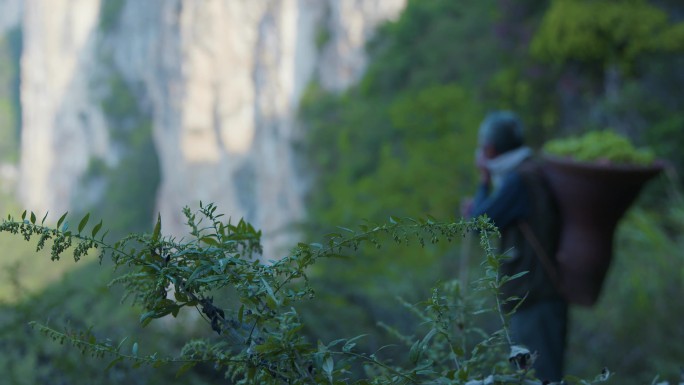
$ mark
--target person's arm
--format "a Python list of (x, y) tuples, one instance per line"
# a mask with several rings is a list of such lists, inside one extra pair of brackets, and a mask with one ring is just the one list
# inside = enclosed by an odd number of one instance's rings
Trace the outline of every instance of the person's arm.
[(511, 173), (503, 180), (500, 188), (491, 194), (489, 184), (483, 183), (479, 187), (473, 202), (471, 217), (477, 217), (486, 214), (498, 228), (503, 229), (515, 221), (526, 216), (528, 211), (529, 204), (523, 181), (519, 174), (515, 173)]

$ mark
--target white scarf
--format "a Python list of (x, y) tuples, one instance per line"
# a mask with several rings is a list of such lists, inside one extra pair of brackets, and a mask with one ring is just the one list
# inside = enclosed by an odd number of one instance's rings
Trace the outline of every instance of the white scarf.
[(521, 163), (532, 155), (532, 150), (528, 147), (524, 146), (504, 153), (494, 158), (487, 161), (485, 165), (491, 174), (493, 188), (498, 189), (504, 176), (515, 168)]

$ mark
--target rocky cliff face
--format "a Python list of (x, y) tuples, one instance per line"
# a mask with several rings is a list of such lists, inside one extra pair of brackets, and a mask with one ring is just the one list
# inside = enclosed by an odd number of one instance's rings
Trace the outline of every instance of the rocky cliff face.
[(19, 192), (23, 205), (37, 212), (64, 212), (70, 208), (71, 198), (80, 176), (86, 169), (90, 158), (96, 154), (104, 157), (107, 150), (107, 133), (98, 103), (93, 101), (89, 81), (98, 68), (94, 52), (97, 37), (95, 33), (98, 20), (99, 2), (90, 0), (24, 0), (23, 47), (21, 66), (21, 93), (22, 115), (21, 156)]
[(302, 198), (304, 186), (296, 170), (292, 143), (301, 132), (296, 123), (296, 112), (302, 92), (313, 78), (329, 89), (342, 90), (358, 79), (365, 65), (363, 46), (379, 22), (398, 16), (406, 0), (162, 0), (128, 1), (118, 12), (116, 26), (106, 31), (98, 28), (100, 2), (95, 0), (24, 0), (24, 55), (22, 61), (22, 100), (24, 116), (20, 194), (26, 206), (35, 210), (66, 211), (91, 157), (108, 158), (107, 128), (92, 84), (102, 70), (103, 46), (112, 65), (131, 83), (142, 84), (139, 99), (151, 109), (155, 143), (159, 155), (162, 179), (157, 202), (167, 231), (182, 232), (181, 208), (201, 201), (218, 203), (219, 209), (236, 220), (243, 216), (265, 232), (267, 253), (276, 253), (290, 235), (284, 229), (303, 215)]

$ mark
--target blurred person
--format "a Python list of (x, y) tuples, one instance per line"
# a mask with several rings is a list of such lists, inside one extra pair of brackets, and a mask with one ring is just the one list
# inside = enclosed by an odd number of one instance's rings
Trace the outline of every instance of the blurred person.
[(486, 214), (498, 228), (501, 234), (500, 253), (506, 256), (500, 268), (502, 274), (510, 276), (526, 271), (526, 275), (503, 284), (501, 299), (518, 298), (504, 303), (504, 311), (508, 312), (518, 307), (510, 319), (509, 330), (512, 344), (526, 346), (536, 357), (533, 367), (539, 380), (560, 381), (563, 374), (563, 365), (566, 342), (568, 304), (559, 293), (555, 271), (555, 257), (560, 231), (560, 219), (554, 196), (546, 183), (539, 164), (530, 148), (524, 145), (523, 126), (515, 114), (508, 111), (498, 111), (487, 114), (479, 129), (476, 162), (481, 178), (475, 197), (467, 202), (462, 209), (462, 214), (471, 218)]

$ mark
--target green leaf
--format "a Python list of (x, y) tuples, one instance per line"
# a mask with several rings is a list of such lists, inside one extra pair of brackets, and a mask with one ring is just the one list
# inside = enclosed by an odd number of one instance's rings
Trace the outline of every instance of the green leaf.
[(78, 227), (78, 231), (80, 234), (85, 227), (86, 226), (89, 219), (90, 213), (87, 213), (81, 220), (79, 223)]
[(241, 323), (243, 322), (244, 310), (244, 304), (242, 304), (238, 312), (238, 322)]
[(274, 291), (264, 278), (260, 278), (267, 292), (274, 303), (274, 307), (277, 306), (275, 305), (280, 306), (281, 304), (277, 297), (275, 295)]
[(420, 344), (423, 348), (424, 348), (427, 343), (437, 334), (438, 330), (433, 328), (430, 331), (423, 339)]
[(202, 264), (204, 265), (200, 265), (197, 269), (195, 269), (187, 281), (188, 284), (191, 283), (198, 278), (198, 277), (211, 270), (213, 266), (210, 264)]
[(30, 220), (32, 224), (35, 224), (36, 220), (36, 216), (33, 211), (32, 213), (31, 211), (30, 216)]
[(178, 290), (174, 290), (174, 297), (176, 301), (180, 303), (187, 302), (188, 300), (187, 295)]
[(487, 257), (487, 262), (488, 266), (489, 266), (495, 270), (498, 269), (499, 265), (500, 265), (499, 260), (495, 257), (497, 256), (490, 255), (488, 256)]
[(328, 355), (322, 365), (322, 368), (329, 380), (332, 381), (332, 373), (334, 369), (334, 362), (332, 357)]
[(153, 230), (152, 239), (155, 243), (158, 239), (159, 240), (161, 232), (161, 217), (159, 212), (157, 221)]
[(116, 351), (119, 352), (121, 348), (121, 347), (125, 342), (128, 338), (129, 337), (124, 337), (121, 341), (117, 346)]
[(28, 211), (24, 210), (21, 216), (21, 219), (24, 220), (25, 220), (27, 212)]
[(421, 346), (419, 341), (415, 341), (411, 347), (410, 349), (409, 356), (410, 361), (414, 363), (414, 364), (418, 362), (420, 358), (421, 352)]
[(258, 345), (257, 344), (254, 348), (255, 351), (259, 353), (269, 353), (276, 352), (281, 350), (280, 346), (272, 341), (267, 341), (262, 344)]
[(91, 236), (94, 238), (101, 228), (103, 223), (102, 224), (102, 219), (98, 224), (94, 226), (93, 230), (92, 228)]
[(121, 355), (110, 362), (104, 370), (105, 373), (109, 371), (112, 368), (118, 363), (122, 361), (123, 361), (123, 357)]
[(509, 277), (509, 280), (513, 280), (521, 277), (529, 273), (527, 272), (529, 271), (523, 271)]
[(206, 236), (201, 238), (201, 241), (211, 246), (218, 246), (220, 245), (218, 241), (212, 237), (210, 236)]
[(69, 212), (65, 212), (59, 219), (57, 223), (56, 228), (59, 228), (62, 224), (66, 218), (66, 217), (68, 213)]
[(323, 347), (327, 348), (331, 348), (343, 342), (346, 342), (346, 339), (338, 339), (333, 341), (329, 343), (327, 343), (329, 344)]
[(140, 319), (140, 323), (141, 323), (143, 327), (147, 325), (155, 318), (156, 314), (156, 312), (154, 311), (150, 311), (141, 315)]
[(175, 377), (177, 378), (181, 376), (190, 369), (191, 369), (196, 366), (196, 362), (189, 362), (184, 364), (177, 370)]
[(432, 216), (428, 214), (427, 217), (427, 223), (430, 224), (434, 224), (438, 222), (438, 220)]
[(252, 381), (256, 375), (256, 366), (249, 366), (247, 370), (246, 376), (248, 380), (248, 383), (252, 383)]
[(44, 225), (46, 219), (49, 213), (49, 210), (44, 216), (41, 221), (41, 225)]
[(138, 353), (138, 344), (139, 343), (135, 342), (132, 347), (132, 355), (137, 357)]
[(418, 375), (432, 375), (436, 373), (434, 370), (428, 369), (421, 369), (423, 370), (419, 370), (415, 373)]
[(342, 348), (343, 352), (349, 352), (355, 347), (356, 343), (356, 341), (362, 338), (367, 336), (367, 334), (363, 334), (355, 337), (348, 340)]
[(468, 368), (466, 367), (462, 368), (458, 371), (458, 377), (461, 381), (465, 381), (468, 379), (469, 373)]

